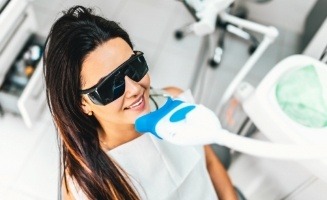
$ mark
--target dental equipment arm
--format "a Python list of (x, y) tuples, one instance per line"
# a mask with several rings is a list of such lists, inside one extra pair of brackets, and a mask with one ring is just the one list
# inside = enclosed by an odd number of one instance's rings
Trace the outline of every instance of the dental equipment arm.
[(187, 103), (169, 98), (164, 106), (155, 111), (140, 117), (136, 120), (135, 125), (136, 130), (141, 133), (149, 132), (159, 138), (178, 145), (202, 145), (216, 143), (244, 153), (256, 156), (280, 159), (288, 159), (292, 160), (303, 159), (327, 159), (327, 146), (308, 145), (279, 144), (260, 141), (255, 139), (245, 138), (229, 132), (221, 127), (219, 120), (213, 112), (204, 106)]
[(190, 25), (190, 30), (194, 32), (197, 35), (202, 36), (210, 34), (215, 31), (217, 16), (219, 16), (221, 20), (225, 22), (245, 29), (250, 30), (263, 35), (263, 39), (255, 50), (244, 64), (231, 82), (226, 89), (215, 111), (220, 114), (223, 105), (226, 103), (241, 82), (246, 76), (250, 71), (269, 46), (275, 39), (279, 34), (276, 28), (271, 26), (267, 26), (231, 15), (224, 11), (235, 1), (233, 0), (184, 0), (187, 4), (194, 8), (196, 12), (196, 15), (200, 20)]

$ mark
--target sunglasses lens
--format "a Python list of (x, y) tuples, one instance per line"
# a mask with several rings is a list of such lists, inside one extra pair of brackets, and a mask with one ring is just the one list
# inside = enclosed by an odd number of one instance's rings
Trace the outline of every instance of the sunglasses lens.
[(97, 89), (98, 95), (99, 93), (98, 100), (100, 102), (104, 105), (110, 103), (112, 100), (113, 102), (114, 95), (113, 91), (110, 89), (113, 87), (114, 81), (114, 77), (108, 77)]
[(148, 67), (146, 62), (143, 56), (141, 56), (137, 58), (137, 66), (135, 68), (138, 75), (135, 80), (136, 81), (138, 82), (139, 81), (145, 76), (148, 71)]
[(120, 73), (116, 75), (114, 82), (112, 86), (112, 101), (116, 100), (118, 98), (124, 94), (125, 88), (125, 82), (124, 77), (122, 73)]

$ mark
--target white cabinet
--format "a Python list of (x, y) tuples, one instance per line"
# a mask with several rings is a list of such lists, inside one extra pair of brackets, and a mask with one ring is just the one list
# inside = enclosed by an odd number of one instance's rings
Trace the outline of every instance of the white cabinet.
[[(6, 6), (0, 14), (0, 25), (1, 29), (0, 34), (0, 104), (5, 113), (10, 112), (16, 114), (21, 115), (24, 121), (28, 127), (32, 127), (37, 120), (42, 110), (45, 106), (46, 99), (45, 97), (44, 82), (42, 76), (42, 62), (32, 64), (26, 63), (21, 64), (27, 59), (22, 54), (26, 51), (30, 51), (28, 45), (43, 46), (44, 39), (34, 34), (37, 30), (37, 25), (33, 10), (29, 5), (27, 0), (11, 0)], [(22, 76), (16, 76), (15, 70), (24, 75)], [(14, 83), (18, 83), (16, 88), (9, 85)]]

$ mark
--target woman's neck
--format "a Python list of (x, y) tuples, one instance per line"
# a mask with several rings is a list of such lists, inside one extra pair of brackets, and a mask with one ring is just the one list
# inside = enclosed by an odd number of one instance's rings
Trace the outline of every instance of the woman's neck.
[(129, 125), (114, 125), (110, 124), (112, 125), (105, 125), (98, 129), (99, 137), (99, 139), (101, 144), (105, 150), (110, 150), (115, 148), (136, 138), (140, 136), (140, 134), (136, 132), (136, 131), (133, 124)]

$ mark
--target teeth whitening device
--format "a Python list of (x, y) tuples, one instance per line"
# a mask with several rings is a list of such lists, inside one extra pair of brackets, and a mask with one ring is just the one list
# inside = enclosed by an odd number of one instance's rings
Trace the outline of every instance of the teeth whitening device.
[(159, 138), (178, 145), (201, 145), (215, 143), (228, 147), (241, 152), (256, 156), (280, 159), (288, 159), (292, 160), (303, 159), (327, 159), (327, 145), (307, 145), (285, 144), (279, 144), (261, 141), (240, 136), (239, 136), (221, 128), (219, 120), (213, 112), (202, 105), (197, 105), (183, 102), (179, 100), (174, 100), (168, 97), (166, 104), (156, 111), (147, 114), (138, 118), (135, 123), (136, 130), (141, 133), (150, 133)]

